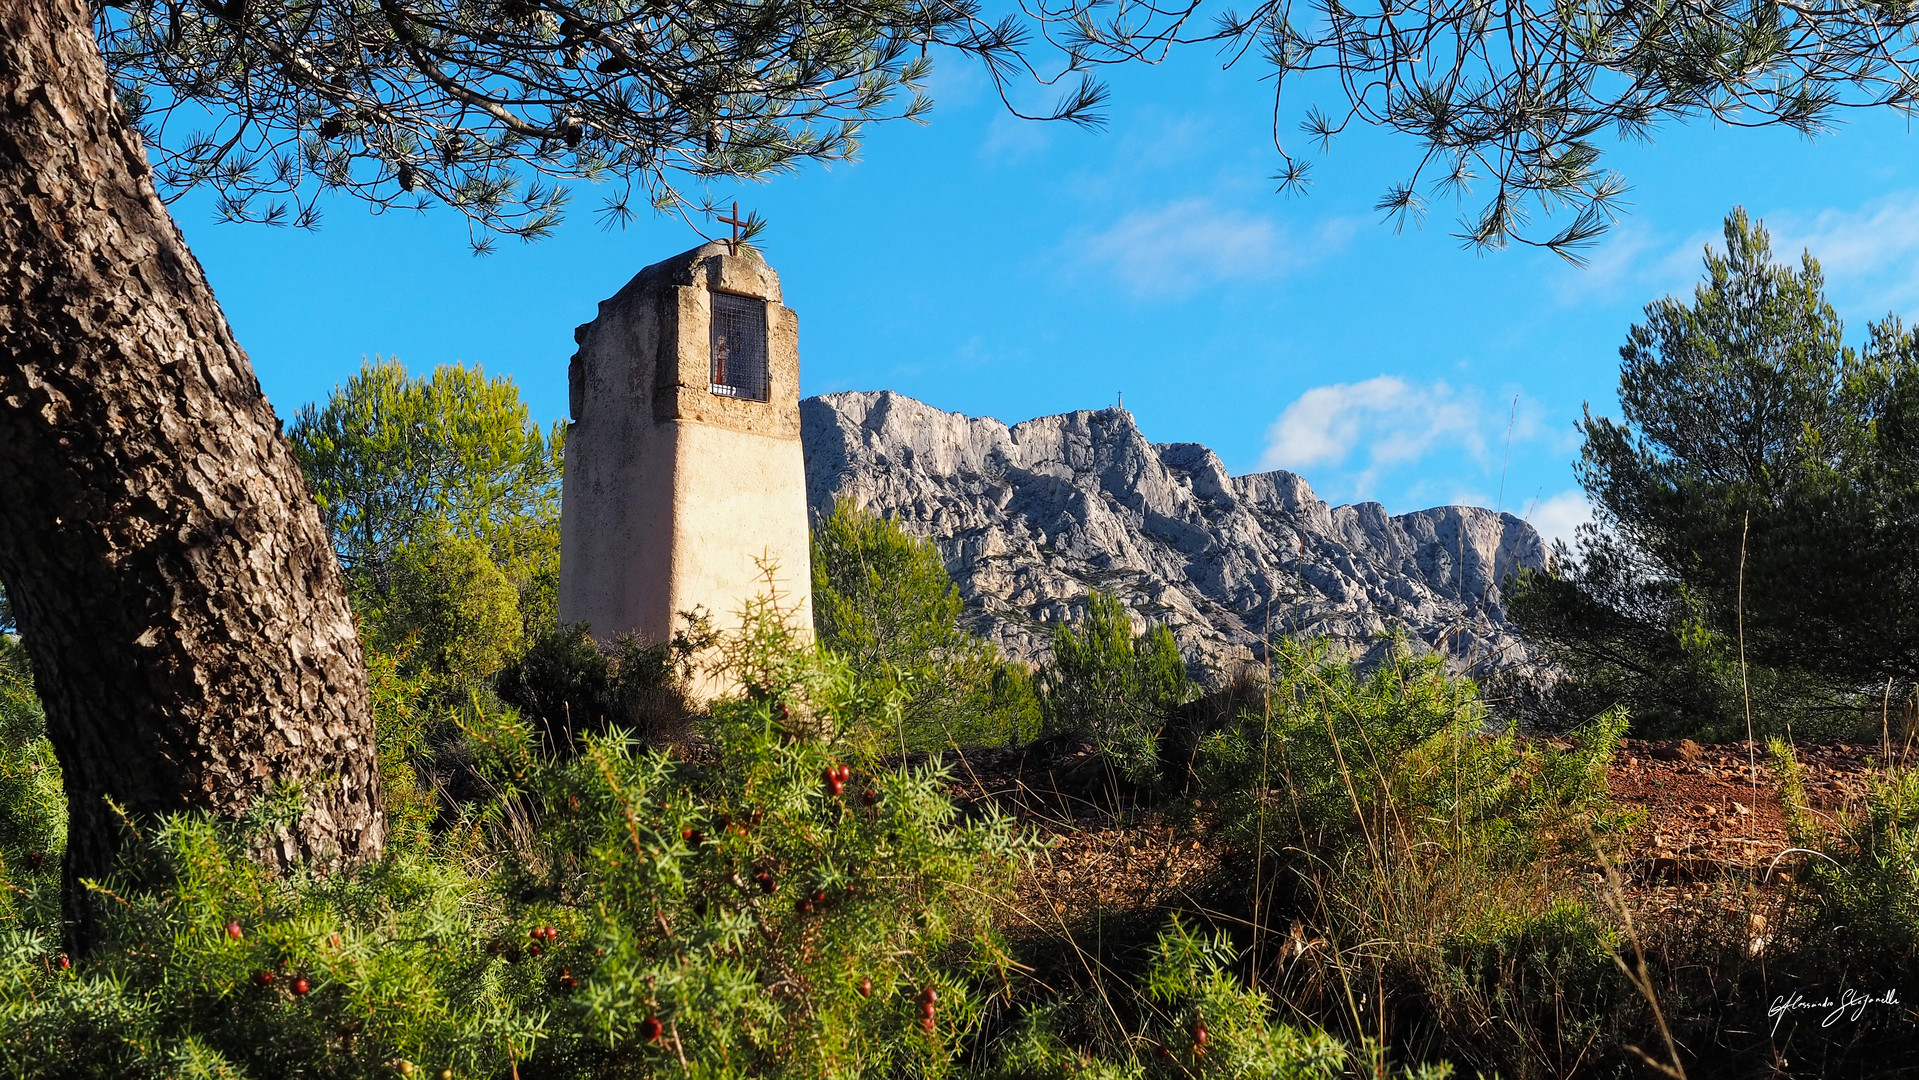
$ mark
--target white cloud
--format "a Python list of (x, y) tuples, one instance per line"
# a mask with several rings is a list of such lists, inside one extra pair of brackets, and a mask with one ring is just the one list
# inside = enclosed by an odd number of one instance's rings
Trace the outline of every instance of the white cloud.
[(1354, 483), (1360, 494), (1366, 494), (1382, 468), (1412, 463), (1441, 448), (1465, 452), (1481, 462), (1488, 456), (1483, 410), (1476, 397), (1461, 394), (1442, 381), (1418, 386), (1396, 376), (1383, 375), (1360, 382), (1311, 388), (1285, 408), (1269, 429), (1260, 468), (1302, 471), (1319, 466), (1342, 468), (1356, 464), (1360, 473)]
[(1763, 219), (1772, 235), (1775, 258), (1796, 263), (1801, 251), (1808, 251), (1821, 263), (1834, 292), (1842, 294), (1850, 306), (1864, 306), (1868, 310), (1848, 312), (1856, 319), (1875, 317), (1889, 309), (1909, 313), (1919, 302), (1919, 192), (1908, 191), (1872, 201), (1852, 210), (1827, 209), (1814, 215), (1777, 214)]
[[(1508, 496), (1504, 481), (1509, 458), (1528, 442), (1555, 447), (1561, 442), (1539, 403), (1512, 386), (1491, 400), (1475, 388), (1458, 389), (1444, 381), (1417, 383), (1398, 376), (1382, 375), (1364, 381), (1311, 388), (1287, 405), (1268, 430), (1259, 468), (1291, 470), (1308, 476), (1324, 496), (1372, 500), (1387, 477), (1396, 478), (1396, 504), (1466, 503), (1491, 507)], [(1437, 465), (1439, 476), (1421, 464), (1430, 461)]]
[(1554, 281), (1554, 292), (1563, 304), (1618, 300), (1624, 297), (1643, 299), (1683, 290), (1700, 276), (1704, 247), (1720, 238), (1719, 231), (1697, 233), (1677, 242), (1635, 222), (1616, 227), (1602, 242), (1588, 253), (1588, 264), (1582, 267), (1562, 266)]
[(1574, 489), (1558, 493), (1543, 500), (1533, 499), (1521, 515), (1548, 541), (1563, 540), (1569, 545), (1573, 542), (1576, 527), (1590, 521), (1593, 515), (1592, 507), (1582, 490)]
[(1341, 246), (1352, 231), (1348, 223), (1334, 222), (1319, 228), (1311, 239), (1295, 238), (1269, 218), (1217, 206), (1205, 198), (1192, 198), (1155, 208), (1132, 210), (1107, 229), (1075, 241), (1079, 264), (1113, 274), (1136, 295), (1181, 296), (1218, 283), (1271, 278)]
[[(1907, 191), (1871, 200), (1853, 208), (1829, 208), (1813, 212), (1781, 210), (1755, 212), (1771, 234), (1775, 260), (1797, 265), (1801, 253), (1809, 251), (1822, 264), (1831, 294), (1850, 324), (1891, 311), (1911, 315), (1919, 306), (1919, 191)], [(1630, 224), (1619, 227), (1592, 252), (1589, 266), (1561, 271), (1554, 288), (1563, 303), (1618, 299), (1627, 295), (1649, 300), (1663, 294), (1689, 295), (1692, 285), (1702, 278), (1704, 249), (1723, 251), (1723, 234), (1716, 222), (1713, 228), (1678, 239)]]

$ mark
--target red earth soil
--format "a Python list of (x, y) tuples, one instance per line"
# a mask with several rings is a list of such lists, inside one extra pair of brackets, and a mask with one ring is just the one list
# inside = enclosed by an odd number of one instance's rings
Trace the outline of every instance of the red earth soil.
[[(1788, 882), (1806, 857), (1793, 849), (1780, 800), (1780, 789), (1762, 745), (1703, 744), (1624, 739), (1608, 770), (1609, 788), (1619, 808), (1646, 813), (1625, 844), (1624, 871), (1635, 909), (1651, 914), (1692, 906), (1708, 883), (1740, 878), (1766, 888)], [(1049, 841), (1048, 851), (1020, 883), (1019, 919), (1057, 923), (1084, 912), (1176, 903), (1213, 870), (1218, 853), (1178, 817), (1153, 811), (1112, 814), (1087, 761), (1068, 761), (1035, 771), (1014, 752), (987, 750), (953, 757), (956, 793), (967, 803), (991, 803)], [(1858, 812), (1863, 801), (1868, 770), (1886, 762), (1879, 745), (1803, 744), (1797, 746), (1810, 814), (1829, 825), (1841, 811)]]

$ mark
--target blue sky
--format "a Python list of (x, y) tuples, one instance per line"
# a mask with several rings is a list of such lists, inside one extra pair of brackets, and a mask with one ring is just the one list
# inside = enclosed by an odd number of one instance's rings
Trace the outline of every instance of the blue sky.
[[(875, 127), (859, 161), (714, 192), (770, 219), (760, 243), (801, 317), (802, 392), (892, 388), (939, 407), (1011, 421), (1123, 400), (1150, 439), (1208, 444), (1234, 473), (1290, 467), (1330, 501), (1380, 500), (1393, 512), (1463, 501), (1525, 513), (1548, 534), (1564, 535), (1583, 512), (1572, 472), (1581, 404), (1613, 410), (1619, 343), (1648, 300), (1690, 287), (1725, 212), (1739, 203), (1766, 220), (1782, 253), (1810, 247), (1826, 266), (1832, 298), (1858, 337), (1868, 319), (1919, 308), (1919, 140), (1893, 115), (1865, 114), (1815, 142), (1788, 132), (1666, 127), (1651, 146), (1612, 147), (1608, 159), (1632, 182), (1627, 215), (1581, 270), (1536, 249), (1472, 254), (1451, 237), (1459, 209), (1437, 204), (1424, 228), (1398, 233), (1370, 207), (1413, 160), (1414, 142), (1378, 131), (1347, 133), (1318, 162), (1309, 196), (1275, 194), (1269, 87), (1256, 63), (1225, 71), (1198, 49), (1161, 66), (1114, 72), (1109, 124), (1096, 132), (1011, 118), (976, 69), (953, 59), (936, 76), (931, 124)], [(418, 373), (454, 361), (513, 376), (538, 417), (561, 418), (573, 329), (641, 267), (700, 241), (680, 219), (643, 219), (616, 233), (599, 229), (592, 188), (579, 187), (573, 217), (557, 237), (531, 246), (505, 239), (490, 258), (469, 254), (464, 221), (449, 211), (374, 217), (354, 202), (332, 202), (317, 233), (218, 223), (198, 195), (174, 209), (275, 406), (284, 417), (352, 375), (364, 356), (397, 355)]]

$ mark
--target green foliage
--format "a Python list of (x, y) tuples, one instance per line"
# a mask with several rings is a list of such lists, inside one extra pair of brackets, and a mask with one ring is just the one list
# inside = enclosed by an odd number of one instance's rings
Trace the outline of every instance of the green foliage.
[(388, 585), (377, 606), (367, 612), (367, 633), (374, 645), (403, 655), (402, 668), (409, 674), (426, 673), (435, 687), (458, 691), (487, 682), (520, 652), (523, 631), (518, 592), (478, 541), (444, 534), (408, 544), (395, 553), (387, 575)]
[(1919, 961), (1919, 768), (1904, 764), (1869, 775), (1866, 803), (1859, 814), (1823, 820), (1810, 809), (1801, 765), (1786, 742), (1769, 740), (1769, 761), (1781, 782), (1781, 800), (1795, 847), (1820, 853), (1804, 861), (1803, 935), (1833, 950), (1835, 962), (1849, 961), (1886, 974)]
[(1581, 532), (1576, 563), (1522, 579), (1511, 600), (1514, 617), (1575, 675), (1548, 709), (1563, 720), (1624, 704), (1640, 730), (1744, 736), (1747, 689), (1760, 733), (1794, 724), (1843, 730), (1867, 704), (1858, 689), (1919, 680), (1919, 557), (1909, 539), (1919, 525), (1919, 342), (1893, 318), (1871, 326), (1863, 350), (1843, 345), (1843, 324), (1824, 296), (1822, 271), (1809, 254), (1795, 267), (1773, 263), (1767, 231), (1736, 210), (1725, 224), (1726, 251), (1707, 254), (1707, 276), (1687, 303), (1670, 297), (1651, 304), (1621, 351), (1620, 420), (1586, 415), (1579, 479), (1596, 509), (1595, 525)]
[(64, 844), (67, 813), (60, 769), (45, 735), (45, 718), (33, 688), (31, 670), (25, 650), (14, 638), (0, 633), (0, 929), (10, 922), (45, 922), (53, 917), (59, 906), (59, 861)]
[[(322, 195), (346, 193), (380, 208), (452, 207), (477, 226), (533, 240), (552, 232), (569, 203), (566, 179), (604, 185), (606, 223), (625, 223), (643, 206), (687, 215), (719, 209), (678, 189), (689, 177), (700, 190), (716, 179), (765, 178), (811, 161), (853, 158), (868, 123), (927, 113), (928, 47), (980, 57), (1001, 89), (1022, 66), (1028, 34), (975, 4), (910, 0), (802, 10), (771, 2), (685, 8), (664, 19), (656, 4), (619, 0), (472, 4), (457, 0), (416, 0), (383, 6), (338, 0), (290, 4), (256, 0), (250, 6), (104, 7), (95, 9), (94, 29), (121, 103), (152, 149), (154, 182), (171, 197), (206, 185), (222, 218), (317, 226)], [(1087, 80), (1051, 115), (1088, 123), (1102, 92)]]
[[(836, 658), (803, 648), (766, 607), (754, 607), (726, 655), (751, 661), (745, 695), (716, 702), (700, 733), (699, 752), (683, 758), (645, 750), (619, 732), (587, 739), (582, 754), (560, 761), (540, 753), (527, 726), (497, 710), (467, 721), (494, 812), (470, 811), (445, 836), (426, 844), (398, 844), (384, 861), (350, 876), (273, 875), (245, 857), (251, 827), (183, 815), (130, 824), (106, 906), (105, 945), (67, 971), (57, 961), (50, 918), (13, 919), (0, 935), (0, 1056), (13, 1076), (393, 1076), (402, 1061), (463, 1076), (715, 1076), (943, 1075), (1011, 968), (989, 925), (992, 905), (1031, 850), (998, 816), (960, 818), (933, 768), (887, 768), (835, 732), (889, 727), (890, 690), (875, 696)], [(820, 737), (794, 735), (793, 714), (836, 718)], [(837, 794), (821, 778), (834, 765), (851, 767), (851, 784)], [(926, 986), (937, 994), (934, 1024), (922, 1029), (920, 999)], [(508, 828), (536, 814), (539, 828)]]
[(1154, 625), (1143, 635), (1135, 636), (1128, 613), (1113, 594), (1095, 591), (1089, 597), (1087, 615), (1081, 626), (1062, 623), (1055, 629), (1051, 660), (1039, 676), (1040, 706), (1047, 734), (1091, 740), (1122, 775), (1137, 783), (1151, 783), (1158, 777), (1158, 736), (1174, 709), (1196, 694), (1175, 640), (1164, 626)]
[(898, 685), (903, 696), (900, 737), (910, 750), (1015, 743), (1031, 739), (1037, 728), (1037, 704), (1027, 670), (1003, 660), (996, 649), (959, 626), (964, 604), (931, 542), (911, 536), (899, 525), (843, 499), (813, 533), (813, 601), (816, 628), (822, 643), (844, 657), (862, 676)]
[(427, 379), (410, 378), (399, 360), (375, 360), (333, 393), (324, 408), (303, 406), (288, 433), (357, 597), (376, 608), (384, 603), (405, 549), (447, 536), (478, 543), (519, 591), (528, 627), (552, 625), (558, 563), (558, 525), (564, 425), (556, 423), (548, 434), (532, 423), (510, 378), (487, 379), (480, 369), (442, 364)]
[(578, 732), (602, 732), (610, 726), (638, 733), (650, 742), (672, 732), (689, 708), (681, 696), (671, 646), (648, 644), (630, 635), (615, 642), (611, 650), (604, 649), (589, 636), (584, 624), (555, 627), (540, 635), (495, 681), (496, 693), (538, 728), (546, 744), (557, 751), (571, 747)]
[(1058, 1034), (1058, 1008), (1034, 1009), (1001, 1049), (993, 1075), (1011, 1080), (1160, 1080), (1164, 1078), (1324, 1080), (1343, 1075), (1351, 1056), (1343, 1045), (1319, 1030), (1305, 1030), (1275, 1022), (1270, 998), (1247, 988), (1232, 971), (1237, 957), (1224, 934), (1209, 938), (1195, 933), (1176, 916), (1157, 937), (1143, 981), (1114, 989), (1136, 1013), (1148, 1017), (1139, 1030), (1124, 1037), (1122, 1052), (1097, 1059), (1074, 1048)]
[(1370, 1009), (1357, 1006), (1360, 986), (1383, 999), (1376, 1007), (1424, 1016), (1407, 1040), (1439, 1039), (1449, 1056), (1501, 1071), (1565, 1070), (1564, 1047), (1589, 1045), (1591, 1017), (1612, 1015), (1631, 1000), (1611, 963), (1617, 933), (1596, 913), (1583, 881), (1585, 867), (1600, 853), (1611, 855), (1631, 818), (1611, 808), (1604, 771), (1626, 723), (1622, 713), (1605, 714), (1564, 745), (1488, 731), (1488, 714), (1472, 681), (1447, 674), (1438, 655), (1413, 656), (1403, 641), (1370, 673), (1330, 658), (1324, 644), (1278, 643), (1265, 702), (1200, 744), (1201, 802), (1213, 807), (1217, 839), (1228, 846), (1251, 925), (1273, 928), (1255, 939), (1277, 963), (1273, 981), (1293, 1007), (1358, 1043), (1376, 1029)]
[[(430, 674), (376, 648), (368, 660), (393, 837), (382, 861), (349, 874), (275, 873), (248, 858), (255, 841), (301, 809), (297, 791), (281, 791), (239, 823), (186, 814), (129, 822), (113, 875), (89, 886), (106, 898), (102, 945), (73, 963), (58, 952), (55, 873), (22, 868), (19, 851), (58, 849), (59, 788), (15, 646), (0, 645), (5, 730), (0, 755), (0, 1072), (13, 1077), (650, 1077), (1178, 1077), (1320, 1078), (1338, 1075), (1347, 1053), (1326, 1035), (1276, 1023), (1270, 1000), (1238, 983), (1227, 944), (1169, 926), (1142, 985), (1111, 988), (1142, 1021), (1113, 1046), (1075, 1049), (1060, 1032), (1056, 1005), (993, 931), (1012, 882), (1037, 849), (993, 809), (961, 815), (941, 768), (886, 759), (905, 699), (896, 681), (863, 679), (837, 654), (801, 644), (776, 596), (750, 603), (741, 629), (712, 643), (738, 694), (716, 701), (674, 752), (648, 749), (619, 729), (581, 735), (574, 755), (549, 755), (531, 725), (479, 692), (451, 705), (429, 691)], [(450, 724), (475, 790), (448, 802), (448, 785), (422, 783), (413, 766)], [(608, 657), (577, 632), (552, 639), (574, 661)], [(609, 683), (637, 658), (614, 653)]]
[(1146, 981), (1148, 995), (1159, 1011), (1157, 1044), (1168, 1052), (1152, 1075), (1229, 1079), (1240, 1077), (1305, 1078), (1336, 1076), (1348, 1058), (1345, 1048), (1322, 1032), (1308, 1032), (1270, 1023), (1268, 998), (1247, 988), (1230, 972), (1235, 956), (1224, 934), (1203, 939), (1176, 918), (1157, 941)]
[(1283, 642), (1275, 647), (1268, 713), (1251, 712), (1202, 743), (1201, 780), (1207, 798), (1220, 800), (1223, 834), (1235, 844), (1264, 843), (1271, 857), (1283, 860), (1302, 852), (1336, 863), (1393, 848), (1433, 858), (1468, 858), (1502, 870), (1525, 866), (1564, 850), (1588, 851), (1593, 833), (1604, 834), (1622, 822), (1609, 812), (1604, 770), (1626, 725), (1623, 713), (1608, 713), (1578, 732), (1570, 749), (1488, 731), (1486, 710), (1471, 680), (1447, 675), (1437, 653), (1415, 657), (1401, 640), (1388, 660), (1367, 674), (1328, 656), (1325, 646)]
[(400, 657), (376, 648), (367, 648), (365, 656), (388, 830), (388, 844), (397, 851), (430, 843), (429, 832), (440, 811), (440, 802), (418, 766), (430, 750), (430, 738), (435, 726), (430, 674), (422, 672), (405, 675)]

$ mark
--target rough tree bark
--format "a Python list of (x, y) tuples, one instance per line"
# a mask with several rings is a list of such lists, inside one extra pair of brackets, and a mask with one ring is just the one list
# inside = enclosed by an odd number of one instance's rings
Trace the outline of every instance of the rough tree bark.
[(288, 444), (203, 275), (152, 185), (144, 149), (118, 109), (81, 0), (0, 0), (0, 579), (11, 597), (64, 775), (71, 813), (64, 876), (69, 944), (82, 950), (92, 942), (91, 900), (77, 882), (108, 870), (120, 835), (107, 797), (134, 814), (200, 809), (235, 818), (278, 782), (300, 783), (308, 809), (256, 854), (272, 862), (346, 864), (378, 855), (386, 831), (364, 665), (335, 556)]

